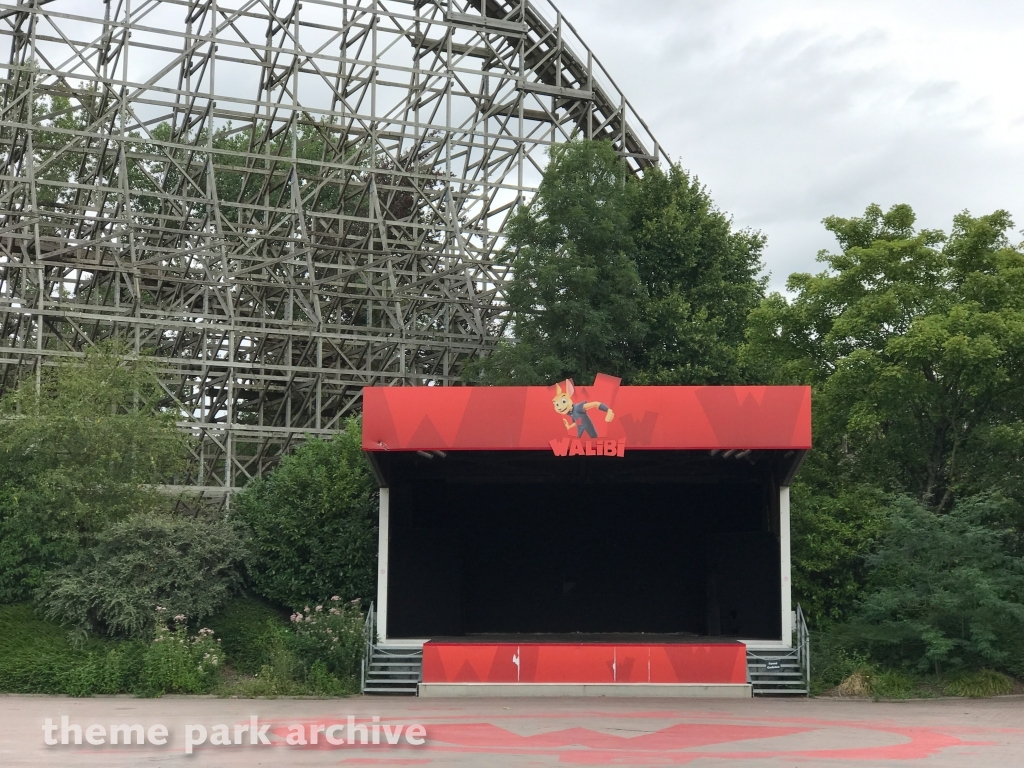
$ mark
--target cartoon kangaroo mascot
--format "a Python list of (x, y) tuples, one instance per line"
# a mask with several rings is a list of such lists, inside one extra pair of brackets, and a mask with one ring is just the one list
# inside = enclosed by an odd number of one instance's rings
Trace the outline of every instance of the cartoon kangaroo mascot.
[(556, 393), (553, 399), (553, 405), (556, 412), (563, 416), (563, 423), (568, 431), (577, 428), (577, 437), (581, 437), (585, 434), (592, 438), (598, 438), (598, 433), (590, 417), (587, 412), (596, 409), (606, 412), (605, 421), (610, 423), (614, 417), (614, 413), (610, 407), (603, 403), (595, 402), (585, 402), (573, 403), (572, 397), (575, 390), (572, 380), (567, 380), (560, 384), (556, 384)]

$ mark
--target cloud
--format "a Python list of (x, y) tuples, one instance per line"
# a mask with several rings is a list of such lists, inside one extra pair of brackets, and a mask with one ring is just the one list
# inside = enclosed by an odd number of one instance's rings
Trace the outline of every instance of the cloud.
[(721, 207), (734, 215), (737, 224), (763, 230), (770, 240), (766, 258), (774, 287), (781, 288), (790, 272), (814, 270), (817, 250), (836, 246), (819, 222), (826, 215), (858, 215), (872, 201), (886, 206), (907, 201), (918, 211), (920, 226), (948, 229), (953, 215), (966, 208), (978, 214), (1008, 207), (1024, 225), (1020, 185), (1024, 169), (1024, 137), (1018, 128), (1024, 112), (1014, 81), (1024, 67), (1024, 51), (1019, 51), (1024, 15), (1017, 3), (992, 1), (980, 12), (968, 1), (821, 3), (814, 0), (679, 2), (671, 0), (562, 0), (558, 5), (644, 117), (666, 150), (707, 184)]

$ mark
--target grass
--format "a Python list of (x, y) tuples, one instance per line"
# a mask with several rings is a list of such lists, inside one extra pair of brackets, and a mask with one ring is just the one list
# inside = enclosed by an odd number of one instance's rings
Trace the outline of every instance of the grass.
[(90, 637), (80, 648), (72, 646), (65, 629), (38, 616), (30, 604), (0, 605), (0, 691), (7, 693), (42, 693), (87, 696), (102, 693), (132, 692), (136, 681), (141, 679), (145, 648), (142, 643), (112, 642)]
[(951, 679), (945, 687), (945, 691), (948, 695), (973, 698), (982, 698), (992, 696), (1009, 694), (1014, 688), (1013, 680), (1007, 676), (996, 671), (983, 669), (975, 672), (961, 674)]

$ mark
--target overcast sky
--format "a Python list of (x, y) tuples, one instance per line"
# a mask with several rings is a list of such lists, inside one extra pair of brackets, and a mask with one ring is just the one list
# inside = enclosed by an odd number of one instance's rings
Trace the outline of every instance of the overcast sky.
[(732, 214), (737, 224), (762, 230), (768, 237), (766, 264), (773, 288), (781, 288), (792, 271), (817, 271), (816, 251), (836, 244), (819, 222), (827, 215), (857, 216), (873, 201), (887, 208), (902, 201), (914, 206), (920, 226), (948, 230), (954, 214), (965, 209), (980, 215), (1002, 207), (1011, 211), (1019, 230), (1024, 224), (1024, 5), (1019, 0), (566, 0), (555, 2), (629, 98), (671, 156), (700, 177), (722, 209)]

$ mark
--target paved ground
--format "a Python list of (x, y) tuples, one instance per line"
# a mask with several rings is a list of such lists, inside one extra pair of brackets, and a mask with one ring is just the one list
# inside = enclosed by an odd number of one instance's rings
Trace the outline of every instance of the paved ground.
[[(204, 697), (168, 697), (150, 700), (121, 697), (84, 699), (38, 696), (0, 696), (0, 766), (134, 766), (157, 765), (237, 766), (550, 766), (799, 766), (1000, 767), (1024, 766), (1024, 696), (979, 701), (943, 700), (897, 703), (821, 700), (766, 700), (710, 701), (591, 699), (446, 701), (390, 698), (360, 698), (337, 700), (222, 700)], [(169, 730), (166, 746), (109, 744), (111, 724), (141, 725), (159, 741), (161, 724)], [(74, 745), (75, 729), (68, 728), (68, 744), (44, 745), (44, 723), (49, 717), (56, 727), (49, 736), (60, 742), (62, 716), (80, 727), (103, 745)], [(366, 722), (371, 743), (375, 716), (379, 718), (379, 745), (329, 744), (326, 738), (348, 740), (348, 715), (356, 726)], [(422, 724), (426, 730), (426, 743), (411, 747), (402, 731), (399, 746), (387, 745), (387, 731), (395, 738), (398, 725)], [(249, 726), (252, 716), (270, 745), (250, 746), (248, 730), (237, 732), (243, 746), (210, 745), (210, 740), (235, 740), (235, 726)], [(199, 741), (200, 725), (208, 733), (206, 742), (185, 755), (186, 734)], [(310, 725), (319, 743), (309, 744)]]

